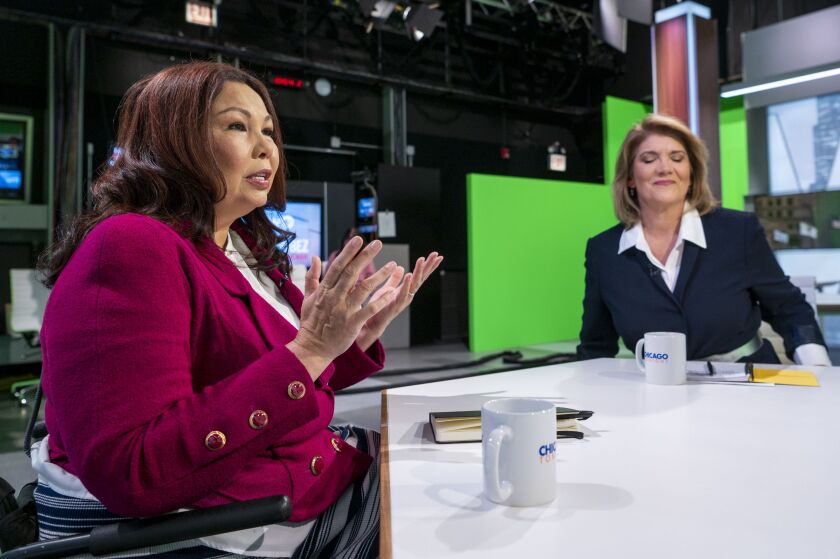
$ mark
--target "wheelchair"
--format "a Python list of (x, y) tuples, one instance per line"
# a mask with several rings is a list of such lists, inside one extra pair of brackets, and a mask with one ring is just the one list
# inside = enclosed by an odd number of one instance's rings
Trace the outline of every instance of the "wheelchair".
[[(35, 484), (27, 484), (16, 500), (13, 488), (0, 477), (0, 525), (6, 528), (0, 542), (1, 559), (48, 559), (80, 554), (99, 556), (130, 551), (284, 522), (291, 515), (291, 500), (283, 495), (201, 509), (176, 512), (144, 519), (132, 519), (94, 528), (89, 532), (49, 541), (28, 543), (37, 537), (37, 521), (35, 515), (35, 504), (30, 495)], [(27, 427), (24, 445), (28, 455), (32, 438), (42, 438), (47, 434), (45, 423), (36, 421), (40, 409), (41, 393), (39, 385), (34, 398), (32, 414)]]

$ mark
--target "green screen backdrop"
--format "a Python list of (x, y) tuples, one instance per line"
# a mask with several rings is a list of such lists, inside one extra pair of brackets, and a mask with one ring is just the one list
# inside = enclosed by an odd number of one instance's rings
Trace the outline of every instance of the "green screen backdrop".
[(744, 207), (744, 197), (749, 191), (747, 127), (742, 97), (731, 99), (721, 99), (719, 120), (720, 124), (721, 190), (722, 198), (721, 203), (722, 207), (743, 211)]
[(605, 185), (473, 174), (467, 176), (469, 280), (469, 311), (470, 351), (479, 352), (577, 338), (579, 334), (584, 282), (584, 252), (586, 240), (615, 223), (609, 191)]

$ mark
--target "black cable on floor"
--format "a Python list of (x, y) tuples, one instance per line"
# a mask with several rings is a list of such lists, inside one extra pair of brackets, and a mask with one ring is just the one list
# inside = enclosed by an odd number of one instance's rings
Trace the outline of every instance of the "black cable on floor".
[(507, 362), (507, 359), (521, 358), (522, 354), (517, 351), (504, 351), (497, 353), (491, 354), (475, 360), (466, 362), (459, 362), (440, 365), (398, 369), (382, 371), (374, 375), (375, 378), (380, 378), (385, 376), (389, 376), (430, 372), (466, 368), (481, 365), (494, 360), (501, 358)]
[(576, 353), (561, 352), (528, 359), (523, 359), (520, 353), (519, 358), (511, 357), (503, 357), (503, 363), (516, 363), (527, 366), (537, 366), (550, 364), (559, 362), (562, 363), (576, 360)]
[(559, 353), (528, 360), (508, 361), (511, 366), (494, 369), (470, 372), (450, 377), (407, 381), (391, 383), (387, 385), (369, 386), (353, 386), (337, 391), (337, 395), (347, 395), (377, 392), (382, 390), (400, 388), (404, 387), (473, 377), (483, 375), (493, 374), (531, 368), (548, 364), (557, 364), (575, 361), (576, 354)]

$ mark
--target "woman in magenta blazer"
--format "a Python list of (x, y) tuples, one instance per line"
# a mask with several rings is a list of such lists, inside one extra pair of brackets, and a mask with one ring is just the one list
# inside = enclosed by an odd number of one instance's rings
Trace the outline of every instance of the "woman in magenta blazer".
[(292, 497), (292, 522), (228, 540), (199, 542), (228, 552), (280, 556), (374, 556), (378, 550), (378, 483), (375, 477), (376, 435), (357, 428), (331, 428), (335, 390), (358, 382), (383, 367), (384, 353), (377, 339), (443, 259), (433, 252), (408, 274), (391, 262), (357, 284), (357, 277), (382, 247), (378, 240), (363, 248), (360, 237), (349, 242), (321, 281), (318, 257), (307, 274), (304, 295), (287, 279), (290, 266), (282, 247), (292, 235), (274, 228), (263, 212), (265, 204), (283, 207), (285, 169), (279, 123), (265, 87), (252, 75), (223, 64), (193, 63), (170, 67), (130, 88), (121, 107), (118, 140), (122, 153), (91, 187), (92, 209), (72, 223), (44, 261), (48, 284), (53, 286), (41, 334), (44, 359), (43, 384), (49, 436), (35, 452), (42, 538), (90, 529), (79, 516), (138, 517), (281, 494)]

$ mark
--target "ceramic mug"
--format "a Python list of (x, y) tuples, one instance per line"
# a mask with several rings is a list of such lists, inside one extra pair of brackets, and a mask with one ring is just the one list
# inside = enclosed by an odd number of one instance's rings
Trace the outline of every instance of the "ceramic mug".
[(551, 401), (529, 398), (494, 399), (484, 404), (481, 412), (484, 479), (484, 492), (488, 499), (499, 504), (521, 507), (545, 504), (554, 500), (556, 492), (556, 407)]
[(686, 341), (685, 334), (678, 332), (648, 332), (637, 342), (635, 350), (637, 367), (645, 374), (647, 383), (662, 385), (677, 385), (686, 383)]

